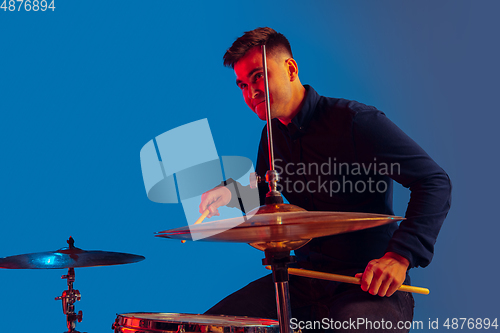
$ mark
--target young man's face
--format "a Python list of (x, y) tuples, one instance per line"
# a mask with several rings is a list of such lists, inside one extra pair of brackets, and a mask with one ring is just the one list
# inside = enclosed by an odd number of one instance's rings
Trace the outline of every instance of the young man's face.
[[(248, 51), (234, 66), (234, 71), (236, 75), (236, 83), (241, 90), (246, 103), (253, 112), (256, 113), (261, 120), (266, 120), (265, 95), (264, 70), (263, 68), (261, 48), (257, 46)], [(272, 118), (277, 118), (287, 116), (290, 111), (288, 106), (291, 100), (292, 93), (288, 71), (285, 57), (278, 55), (267, 57), (269, 88), (270, 98), (271, 114)]]

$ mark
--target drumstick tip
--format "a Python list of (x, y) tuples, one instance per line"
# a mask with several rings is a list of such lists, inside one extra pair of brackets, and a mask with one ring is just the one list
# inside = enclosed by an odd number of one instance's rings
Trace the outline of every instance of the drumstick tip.
[(203, 213), (197, 220), (194, 224), (198, 224), (202, 223), (204, 219), (208, 216), (210, 212), (208, 208), (203, 212)]

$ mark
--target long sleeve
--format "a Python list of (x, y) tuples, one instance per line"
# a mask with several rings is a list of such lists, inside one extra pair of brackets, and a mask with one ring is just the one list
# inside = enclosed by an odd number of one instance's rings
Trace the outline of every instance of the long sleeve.
[(378, 164), (386, 163), (393, 168), (390, 177), (411, 190), (411, 196), (405, 216), (406, 220), (402, 221), (389, 243), (387, 250), (401, 255), (408, 259), (411, 267), (426, 266), (430, 263), (434, 252), (434, 245), (443, 222), (450, 208), (451, 196), (451, 183), (446, 172), (433, 161), (424, 150), (395, 125), (381, 111), (369, 110), (357, 113), (353, 120), (352, 133), (358, 159), (362, 161), (376, 159)]

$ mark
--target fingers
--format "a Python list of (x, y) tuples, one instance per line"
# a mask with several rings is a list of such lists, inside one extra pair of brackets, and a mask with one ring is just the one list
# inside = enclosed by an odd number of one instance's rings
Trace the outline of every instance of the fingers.
[(213, 216), (220, 216), (220, 214), (217, 208), (219, 206), (216, 206), (217, 201), (209, 206), (208, 205), (208, 209), (210, 213), (207, 216), (207, 218), (209, 218)]
[(405, 280), (406, 276), (406, 271), (401, 271), (399, 275), (395, 275), (394, 279), (392, 280), (391, 284), (388, 289), (386, 293), (386, 296), (392, 296), (403, 284)]
[(199, 206), (199, 213), (202, 214), (204, 213), (206, 209), (209, 209), (209, 213), (210, 212), (207, 216), (207, 218), (209, 218), (213, 216), (218, 214), (217, 206), (212, 205), (213, 202), (214, 204), (215, 199), (213, 194), (212, 191), (208, 191), (210, 192), (205, 192), (202, 196), (200, 205)]
[(207, 209), (207, 207), (210, 203), (208, 199), (208, 197), (210, 194), (210, 192), (206, 192), (202, 194), (201, 201), (199, 207), (199, 212), (202, 213)]
[(231, 198), (231, 194), (230, 190), (225, 187), (219, 187), (204, 193), (202, 196), (201, 201), (199, 207), (199, 211), (201, 215), (207, 208), (211, 212), (207, 215), (207, 219), (213, 216), (220, 216), (218, 209), (218, 207), (223, 206), (228, 204)]
[[(212, 202), (212, 200), (213, 199), (209, 198), (210, 192), (205, 192), (202, 196), (201, 201), (199, 207), (199, 213), (202, 214)], [(209, 215), (208, 217), (210, 217)]]
[(381, 280), (380, 286), (376, 294), (379, 296), (383, 297), (386, 296), (391, 296), (386, 294), (390, 286), (393, 284), (390, 279)]
[(363, 291), (367, 291), (373, 295), (386, 296), (388, 289), (392, 285), (388, 281), (384, 281), (382, 278), (376, 277), (372, 270), (369, 270), (364, 273), (358, 273), (354, 276), (361, 279), (361, 287)]
[(370, 269), (363, 274), (361, 285), (362, 290), (368, 292), (373, 295), (377, 295), (382, 297), (386, 295), (388, 290), (391, 285), (392, 279), (384, 275), (382, 271), (378, 271), (374, 272), (374, 271)]
[(368, 292), (372, 295), (386, 296), (387, 290), (391, 286), (392, 278), (385, 273), (384, 270), (374, 264), (369, 264), (366, 269), (363, 275), (361, 286), (362, 290)]
[(370, 261), (361, 277), (361, 287), (363, 291), (366, 291), (373, 295), (377, 295), (382, 297), (386, 296), (389, 297), (401, 286), (406, 276), (406, 270), (408, 266), (406, 263), (401, 264), (399, 261), (389, 257), (389, 256)]
[(362, 275), (361, 285), (361, 289), (364, 291), (368, 291), (370, 287), (373, 277), (373, 273), (367, 266), (367, 270), (366, 268), (365, 271)]
[(381, 285), (377, 293), (377, 295), (381, 296), (382, 297), (386, 296), (389, 297), (393, 295), (401, 286), (403, 282), (404, 281), (400, 281), (396, 278), (389, 278), (385, 280), (384, 280)]
[(391, 296), (397, 291), (402, 284), (403, 283), (399, 283), (393, 282), (388, 289), (386, 293), (386, 296), (390, 297)]
[(212, 197), (213, 200), (207, 208), (209, 211), (210, 212), (208, 216), (207, 217), (209, 218), (213, 216), (220, 216), (220, 214), (218, 210), (218, 207), (224, 206), (226, 203), (224, 203), (223, 197), (221, 194), (219, 197), (218, 193), (214, 192), (214, 194)]
[(373, 273), (373, 277), (372, 279), (369, 287), (368, 292), (373, 295), (377, 295), (378, 294), (383, 281), (383, 279), (381, 275), (382, 272), (378, 271), (376, 271)]

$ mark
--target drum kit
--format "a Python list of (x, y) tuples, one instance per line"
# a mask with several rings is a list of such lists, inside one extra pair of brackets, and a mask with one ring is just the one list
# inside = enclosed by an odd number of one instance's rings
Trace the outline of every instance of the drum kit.
[(0, 268), (13, 269), (61, 269), (68, 268), (68, 274), (62, 276), (62, 279), (67, 279), (68, 290), (63, 291), (61, 296), (54, 298), (62, 301), (63, 312), (66, 316), (68, 333), (80, 333), (75, 330), (77, 321), (81, 323), (83, 315), (81, 310), (76, 314), (74, 303), (82, 298), (79, 291), (73, 288), (73, 284), (75, 280), (75, 268), (80, 267), (87, 267), (117, 265), (138, 262), (145, 259), (144, 256), (115, 252), (95, 251), (86, 251), (74, 246), (74, 240), (71, 236), (67, 242), (69, 246), (55, 251), (32, 253), (0, 258)]
[[(298, 249), (314, 238), (356, 231), (402, 220), (402, 217), (378, 214), (362, 213), (306, 211), (300, 207), (284, 203), (280, 193), (277, 189), (278, 175), (274, 168), (270, 114), (265, 44), (262, 48), (266, 97), (270, 169), (265, 176), (270, 189), (266, 196), (266, 204), (247, 214), (250, 218), (243, 218), (235, 228), (233, 219), (201, 223), (195, 225), (158, 232), (155, 237), (175, 239), (183, 241), (195, 239), (206, 241), (246, 243), (266, 253), (262, 263), (272, 270), (275, 286), (278, 320), (231, 316), (169, 313), (144, 313), (138, 312), (119, 314), (112, 326), (115, 333), (194, 332), (234, 332), (287, 333), (292, 331), (289, 326), (291, 313), (288, 284), (289, 273), (316, 278), (352, 283), (360, 283), (358, 278), (288, 268), (287, 264), (294, 262), (294, 257), (290, 255), (290, 251)], [(61, 277), (67, 279), (68, 289), (55, 300), (62, 300), (68, 331), (64, 333), (79, 333), (76, 329), (76, 322), (82, 322), (82, 311), (76, 313), (74, 303), (82, 298), (80, 292), (73, 288), (76, 267), (102, 266), (132, 263), (144, 260), (143, 256), (124, 253), (97, 251), (85, 251), (74, 246), (74, 240), (70, 237), (68, 241), (69, 246), (56, 251), (26, 254), (0, 258), (0, 268), (17, 269), (68, 269), (68, 274)], [(427, 289), (407, 286), (402, 286), (400, 290), (423, 293), (428, 293)]]

